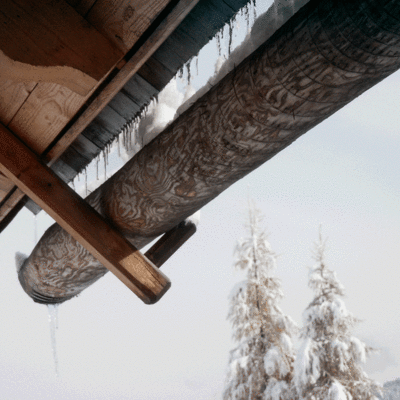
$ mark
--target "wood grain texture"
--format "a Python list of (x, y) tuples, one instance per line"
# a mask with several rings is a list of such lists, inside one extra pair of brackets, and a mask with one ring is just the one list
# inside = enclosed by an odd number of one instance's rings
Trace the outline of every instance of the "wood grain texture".
[[(322, 2), (312, 0), (306, 5), (250, 56), (194, 104), (145, 147), (116, 174), (88, 197), (88, 201), (129, 240), (139, 248), (157, 236), (171, 229), (210, 201), (231, 185), (278, 153), (299, 137), (400, 67), (400, 59), (397, 54), (400, 44), (400, 12), (395, 0), (385, 2), (387, 9), (396, 12), (397, 26), (387, 12), (376, 15), (375, 9), (380, 0), (327, 0)], [(43, 268), (60, 282), (66, 266), (72, 260), (84, 261), (78, 249), (73, 248), (67, 240), (54, 242), (51, 234), (42, 238), (19, 274), (26, 280), (33, 262), (38, 253), (56, 251), (64, 255), (63, 262), (54, 267), (51, 261), (43, 260)], [(349, 2), (353, 8), (350, 18), (341, 18), (342, 13), (349, 14)], [(353, 18), (358, 12), (369, 17)], [(75, 294), (79, 293), (80, 286), (77, 280)], [(337, 34), (346, 31), (346, 36)], [(72, 292), (68, 285), (68, 296)]]
[(12, 60), (0, 50), (0, 61), (2, 78), (11, 80), (16, 83), (21, 82), (25, 83), (36, 82), (50, 82), (62, 85), (83, 96), (88, 94), (99, 83), (95, 79), (77, 69), (72, 68), (68, 66), (34, 66), (16, 61)]
[(181, 0), (155, 30), (148, 39), (127, 62), (120, 71), (108, 84), (90, 104), (73, 125), (53, 147), (46, 156), (46, 162), (53, 162), (58, 159), (61, 155), (78, 136), (112, 99), (134, 75), (159, 47), (173, 31), (198, 2), (198, 0)]
[[(5, 193), (3, 198), (0, 204), (0, 222), (5, 219), (20, 202), (21, 202), (25, 195), (21, 190), (15, 187), (13, 182), (6, 178), (1, 179), (7, 179), (8, 185), (12, 187)], [(3, 184), (6, 185), (6, 183)]]
[(125, 53), (130, 49), (150, 25), (162, 10), (166, 7), (170, 0), (97, 0), (87, 16), (87, 20), (122, 51)]
[(32, 1), (26, 0), (2, 0), (0, 15), (0, 49), (12, 60), (35, 66), (67, 66), (82, 72), (98, 82), (123, 55), (112, 43), (95, 29), (70, 6), (63, 1), (41, 0)]
[(54, 139), (81, 106), (85, 98), (60, 85), (48, 83), (39, 83), (25, 102), (13, 118), (8, 127), (35, 152), (40, 155)]
[(196, 225), (192, 222), (188, 220), (183, 221), (171, 230), (165, 233), (144, 255), (159, 268), (196, 232)]
[(66, 0), (68, 4), (70, 4), (78, 13), (84, 17), (85, 17), (90, 10), (93, 6), (96, 1), (97, 0)]
[(36, 82), (22, 83), (15, 82), (4, 78), (3, 76), (0, 76), (0, 122), (7, 126), (16, 113), (20, 108), (32, 91), (36, 85)]
[[(36, 155), (21, 142), (4, 126), (0, 124), (0, 141), (2, 145), (0, 149), (0, 170), (61, 225), (75, 240), (75, 247), (79, 243), (111, 271), (141, 299), (149, 305), (155, 302), (170, 288), (170, 281), (145, 257), (125, 239), (107, 224), (96, 211), (62, 181), (47, 167), (40, 163)], [(87, 271), (74, 270), (75, 276), (83, 273), (87, 279)], [(43, 282), (37, 282), (37, 285), (47, 284)], [(37, 267), (42, 263), (38, 261)], [(83, 247), (80, 254), (84, 253)]]

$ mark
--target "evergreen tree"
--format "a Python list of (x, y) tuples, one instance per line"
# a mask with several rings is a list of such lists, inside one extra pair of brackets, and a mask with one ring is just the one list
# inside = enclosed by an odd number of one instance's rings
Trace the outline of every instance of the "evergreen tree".
[(301, 333), (302, 343), (298, 352), (294, 368), (294, 381), (297, 394), (301, 400), (373, 400), (380, 391), (379, 385), (367, 377), (360, 364), (365, 361), (372, 349), (351, 334), (351, 330), (358, 321), (352, 314), (348, 312), (342, 298), (344, 294), (344, 288), (337, 278), (335, 273), (326, 267), (324, 259), (324, 243), (320, 234), (319, 241), (316, 246), (315, 256), (316, 262), (309, 275), (309, 286), (316, 295), (303, 314), (303, 320), (304, 326)]
[(233, 339), (239, 343), (231, 352), (227, 383), (223, 396), (224, 400), (292, 400), (291, 389), (291, 384), (294, 356), (294, 352), (291, 338), (296, 329), (295, 323), (288, 317), (283, 314), (278, 304), (283, 295), (280, 282), (277, 278), (272, 276), (276, 261), (275, 255), (272, 251), (265, 232), (260, 229), (261, 215), (253, 204), (249, 209), (249, 222), (247, 226), (250, 234), (247, 239), (240, 241), (237, 245), (235, 251), (236, 260), (235, 267), (247, 271), (247, 280), (235, 286), (230, 296), (230, 309), (228, 315), (233, 327)]

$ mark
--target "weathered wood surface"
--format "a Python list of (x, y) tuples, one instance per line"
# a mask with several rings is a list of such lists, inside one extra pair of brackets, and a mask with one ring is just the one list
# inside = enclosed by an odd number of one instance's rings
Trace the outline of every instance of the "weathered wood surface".
[(2, 76), (0, 76), (0, 122), (7, 126), (13, 117), (20, 108), (34, 88), (35, 88), (37, 82), (22, 83), (18, 83), (11, 80), (6, 79)]
[[(210, 201), (232, 184), (268, 160), (303, 134), (400, 67), (400, 10), (396, 0), (311, 0), (264, 44), (230, 73), (143, 149), (115, 175), (89, 197), (97, 206), (102, 215), (139, 248), (158, 235), (169, 230)], [(69, 242), (55, 242), (49, 233), (38, 244), (20, 271), (20, 279), (26, 281), (32, 271), (43, 268), (60, 283), (66, 266), (73, 260), (84, 261), (87, 255), (70, 246)], [(35, 259), (40, 252), (47, 254), (52, 250), (64, 255), (56, 267), (50, 259), (40, 266)], [(45, 292), (52, 297), (53, 288), (48, 286)], [(75, 295), (80, 292), (81, 287), (77, 279)], [(74, 290), (69, 285), (68, 296)], [(63, 291), (57, 286), (58, 294)]]
[[(23, 0), (7, 0), (0, 13), (0, 23), (4, 19), (10, 29), (6, 32), (0, 31), (0, 51), (3, 50), (15, 60), (27, 63), (45, 65), (71, 65), (87, 73), (91, 72), (87, 68), (94, 68), (90, 75), (100, 80), (93, 85), (77, 71), (71, 74), (65, 69), (53, 69), (53, 83), (43, 82), (35, 83), (43, 78), (49, 77), (49, 70), (40, 71), (40, 66), (30, 67), (26, 64), (18, 63), (7, 58), (2, 59), (2, 74), (0, 85), (4, 89), (0, 96), (0, 120), (15, 133), (39, 155), (56, 142), (45, 159), (51, 166), (72, 142), (106, 105), (115, 93), (106, 88), (101, 100), (92, 105), (92, 113), (84, 113), (83, 105), (90, 99), (96, 99), (96, 95), (89, 97), (89, 90), (94, 88), (124, 54), (121, 50), (117, 50), (111, 43), (116, 40), (114, 34), (121, 28), (120, 35), (127, 37), (126, 46), (131, 45), (142, 35), (149, 25), (160, 13), (164, 2), (155, 0), (156, 7), (147, 9), (151, 2), (97, 0), (95, 7), (87, 2), (74, 2), (70, 5), (62, 1), (56, 2), (44, 0), (34, 3)], [(121, 72), (120, 88), (141, 65), (139, 57), (143, 56), (145, 61), (150, 56), (193, 6), (198, 0), (182, 0), (153, 35), (144, 43), (132, 64), (136, 70), (129, 75), (127, 67)], [(84, 114), (77, 124), (78, 130), (74, 124), (58, 142), (60, 134), (80, 109)], [(149, 11), (148, 22), (140, 24), (136, 23), (145, 10)], [(90, 16), (91, 26), (77, 11), (83, 12), (86, 6)], [(114, 134), (127, 122), (124, 118), (114, 125)], [(134, 16), (127, 12), (121, 14), (120, 6), (126, 10), (135, 6)], [(12, 28), (19, 29), (18, 34), (12, 40), (8, 40), (12, 34)], [(34, 78), (35, 82), (16, 83), (16, 80), (25, 82)], [(6, 75), (14, 79), (14, 81), (6, 80)], [(129, 29), (134, 29), (134, 40)], [(84, 68), (79, 67), (80, 61), (84, 62)], [(32, 48), (22, 51), (32, 43)], [(104, 37), (97, 31), (102, 30)], [(110, 119), (109, 124), (116, 122)], [(20, 27), (18, 17), (22, 22)], [(17, 45), (14, 40), (20, 40)]]
[(144, 255), (159, 268), (195, 233), (197, 228), (195, 224), (189, 220), (185, 220), (169, 231), (164, 234)]
[[(196, 55), (199, 51), (220, 28), (231, 19), (234, 14), (242, 7), (246, 5), (247, 0), (200, 0), (189, 14), (190, 18), (186, 17), (176, 29), (169, 35), (167, 40), (162, 44), (139, 70), (136, 75), (146, 81), (149, 88), (155, 88), (158, 92), (164, 88), (183, 65), (170, 65), (168, 58), (164, 57), (163, 61), (166, 65), (158, 61), (158, 53), (163, 54), (168, 51), (169, 47), (179, 48), (179, 57), (183, 62), (187, 62), (190, 58)], [(119, 113), (125, 120), (130, 120), (139, 114), (139, 110), (141, 110), (149, 103), (154, 92), (153, 90), (146, 90), (145, 95), (141, 96), (140, 104), (134, 101), (121, 89), (108, 105)], [(75, 156), (76, 152), (75, 146), (82, 148), (80, 141), (83, 135), (81, 133), (61, 157), (60, 161), (53, 166), (54, 170), (58, 172), (64, 170), (65, 164), (74, 159), (73, 167), (76, 172), (74, 175), (72, 170), (69, 179), (71, 179), (87, 165), (84, 163), (79, 163)], [(209, 10), (209, 3), (214, 3), (217, 7), (222, 9), (225, 13), (219, 11), (217, 19), (220, 25), (210, 25), (206, 27), (198, 22), (199, 17)], [(108, 142), (113, 140), (114, 136), (112, 132), (102, 131), (102, 142)], [(134, 82), (135, 76), (129, 80), (132, 88), (131, 92), (143, 91), (143, 87)], [(122, 125), (117, 128), (120, 130), (124, 127)], [(196, 40), (191, 39), (192, 36), (196, 37)], [(99, 148), (98, 153), (102, 150)], [(190, 23), (186, 22), (190, 19)], [(227, 3), (228, 7), (224, 6)]]
[[(66, 131), (62, 137), (53, 147), (46, 156), (47, 161), (52, 161), (57, 160), (60, 156), (81, 133), (100, 113), (111, 100), (124, 86), (165, 40), (196, 4), (199, 0), (180, 0), (170, 13), (166, 16), (149, 36), (148, 38), (127, 61), (119, 72), (96, 97), (92, 100), (90, 104), (82, 113), (72, 126)], [(115, 129), (119, 128), (124, 124), (118, 124)]]
[[(22, 0), (2, 0), (0, 15), (0, 50), (13, 61), (17, 62), (12, 65), (13, 69), (3, 69), (2, 74), (12, 74), (14, 69), (18, 69), (12, 76), (20, 75), (19, 80), (38, 81), (43, 79), (52, 82), (61, 78), (67, 87), (69, 81), (78, 91), (80, 79), (82, 82), (81, 95), (86, 95), (125, 53), (119, 50), (105, 37), (64, 1), (38, 0), (34, 1)], [(29, 66), (36, 66), (31, 70)]]
[(97, 0), (86, 16), (87, 20), (108, 38), (124, 53), (131, 49), (132, 47), (160, 13), (168, 4), (171, 0)]
[[(170, 282), (166, 276), (114, 229), (105, 222), (102, 218), (91, 206), (64, 183), (47, 167), (40, 163), (36, 155), (13, 135), (6, 127), (0, 124), (0, 170), (32, 199), (38, 204), (66, 230), (60, 234), (71, 235), (70, 241), (74, 243), (74, 247), (80, 247), (82, 253), (88, 249), (92, 255), (89, 259), (89, 264), (94, 257), (110, 270), (143, 301), (148, 304), (156, 302), (170, 288)], [(86, 281), (91, 277), (90, 270), (84, 269), (81, 263), (64, 265), (64, 274), (58, 278), (62, 280), (73, 277)], [(34, 285), (37, 293), (43, 293), (43, 288), (49, 284), (47, 271), (35, 269), (34, 274), (26, 284)], [(43, 257), (54, 258), (54, 253), (43, 254), (36, 259), (40, 266), (44, 263)], [(49, 279), (57, 285), (57, 277)]]

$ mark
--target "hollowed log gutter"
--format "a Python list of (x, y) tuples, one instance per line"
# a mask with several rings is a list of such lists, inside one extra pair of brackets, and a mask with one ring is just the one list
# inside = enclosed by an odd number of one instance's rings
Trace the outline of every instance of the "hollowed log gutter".
[[(400, 1), (394, 0), (311, 0), (259, 48), (145, 147), (114, 176), (88, 197), (87, 201), (139, 249), (157, 236), (169, 230), (213, 199), (235, 182), (268, 160), (299, 137), (400, 67)], [(56, 224), (49, 228), (20, 269), (19, 278), (24, 289), (34, 300), (43, 303), (62, 302), (78, 294), (106, 273), (106, 269), (87, 251)]]

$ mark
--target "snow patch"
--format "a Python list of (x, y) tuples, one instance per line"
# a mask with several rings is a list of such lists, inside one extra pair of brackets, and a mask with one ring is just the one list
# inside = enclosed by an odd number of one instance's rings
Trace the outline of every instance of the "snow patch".
[(199, 209), (197, 212), (196, 212), (192, 215), (185, 220), (192, 222), (196, 227), (199, 225), (200, 221), (200, 217), (201, 213)]

